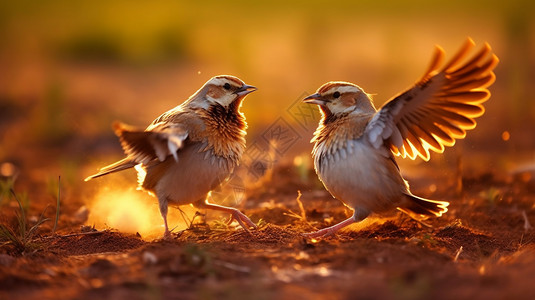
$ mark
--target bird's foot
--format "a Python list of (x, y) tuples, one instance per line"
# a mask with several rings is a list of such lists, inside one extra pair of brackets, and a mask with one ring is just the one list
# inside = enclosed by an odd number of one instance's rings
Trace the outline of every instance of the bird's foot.
[(240, 210), (235, 209), (231, 214), (231, 217), (229, 221), (229, 225), (234, 220), (236, 220), (241, 226), (245, 231), (249, 232), (249, 228), (252, 228), (257, 229), (257, 227), (246, 215), (239, 211)]
[(171, 231), (170, 231), (166, 229), (162, 238), (163, 241), (171, 241), (173, 238)]
[(312, 238), (327, 237), (332, 235), (338, 230), (334, 230), (330, 227), (313, 232), (307, 233), (303, 233), (303, 237), (304, 236), (308, 238)]
[(330, 236), (341, 229), (357, 221), (355, 219), (353, 216), (337, 224), (317, 231), (309, 233), (304, 233), (303, 235), (308, 238), (314, 238)]
[(212, 204), (207, 201), (203, 202), (205, 203), (201, 203), (201, 207), (203, 207), (209, 209), (217, 210), (232, 214), (231, 215), (231, 218), (229, 222), (229, 225), (234, 220), (236, 220), (242, 227), (245, 231), (249, 232), (249, 228), (253, 228), (256, 229), (257, 227), (248, 217), (237, 209), (235, 208), (231, 208), (215, 204)]

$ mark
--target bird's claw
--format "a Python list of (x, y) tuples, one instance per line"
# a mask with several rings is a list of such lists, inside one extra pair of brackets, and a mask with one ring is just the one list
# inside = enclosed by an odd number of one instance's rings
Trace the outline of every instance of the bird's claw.
[(257, 226), (244, 214), (238, 210), (235, 210), (231, 215), (228, 224), (231, 224), (235, 219), (245, 231), (249, 232), (249, 228), (252, 228), (257, 229)]
[(173, 238), (171, 232), (171, 231), (166, 230), (164, 233), (163, 237), (162, 238), (163, 241), (171, 241)]

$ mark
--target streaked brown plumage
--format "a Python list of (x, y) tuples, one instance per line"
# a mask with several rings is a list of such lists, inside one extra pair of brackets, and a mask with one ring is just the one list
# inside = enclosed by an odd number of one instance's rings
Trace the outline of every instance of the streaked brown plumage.
[(181, 205), (191, 203), (198, 207), (226, 211), (245, 229), (256, 226), (242, 213), (236, 209), (208, 203), (209, 193), (226, 179), (237, 165), (245, 149), (245, 138), (247, 125), (244, 116), (239, 110), (245, 96), (257, 89), (232, 76), (223, 75), (213, 77), (184, 103), (166, 112), (153, 121), (144, 131), (118, 122), (113, 126), (127, 157), (111, 165), (104, 167), (96, 174), (86, 178), (86, 181), (100, 176), (134, 167), (137, 169), (139, 186), (157, 196), (165, 227), (164, 238), (170, 238), (167, 221), (168, 204)]
[(453, 146), (456, 139), (464, 138), (467, 130), (472, 129), (477, 125), (474, 119), (484, 113), (483, 103), (491, 96), (487, 88), (496, 80), (493, 71), (499, 60), (487, 44), (468, 60), (468, 56), (475, 43), (469, 38), (459, 52), (447, 63), (441, 67), (444, 51), (437, 46), (430, 66), (419, 81), (412, 87), (390, 100), (377, 111), (368, 95), (359, 87), (349, 82), (329, 82), (320, 87), (316, 93), (305, 98), (305, 102), (318, 105), (323, 116), (312, 140), (314, 147), (312, 153), (317, 174), (332, 195), (354, 209), (354, 215), (343, 222), (307, 235), (313, 237), (328, 235), (352, 223), (363, 220), (372, 212), (379, 213), (395, 208), (409, 213), (440, 216), (447, 211), (448, 202), (424, 199), (411, 194), (408, 184), (402, 177), (393, 155), (414, 159), (418, 156), (427, 161), (430, 157), (429, 150), (442, 153), (445, 146)]

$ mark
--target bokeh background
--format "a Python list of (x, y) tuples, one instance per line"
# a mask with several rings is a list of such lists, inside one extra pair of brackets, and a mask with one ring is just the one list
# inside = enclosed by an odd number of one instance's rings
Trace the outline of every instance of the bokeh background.
[[(461, 154), (466, 164), (494, 172), (509, 171), (534, 162), (535, 95), (531, 90), (535, 85), (535, 2), (526, 0), (496, 1), (274, 1), (260, 2), (238, 1), (116, 1), (23, 0), (0, 2), (0, 159), (4, 176), (19, 172), (19, 182), (31, 182), (36, 190), (44, 189), (61, 175), (65, 186), (75, 190), (97, 167), (121, 157), (122, 151), (109, 125), (115, 120), (144, 127), (161, 113), (181, 103), (211, 77), (220, 74), (234, 74), (260, 89), (248, 97), (242, 108), (249, 122), (248, 146), (263, 140), (260, 149), (269, 150), (265, 134), (273, 124), (283, 124), (291, 130), (294, 140), (274, 161), (292, 160), (299, 164), (312, 147), (308, 142), (317, 122), (317, 114), (303, 122), (298, 100), (327, 81), (344, 80), (356, 83), (374, 95), (377, 106), (415, 82), (426, 68), (435, 44), (441, 44), (450, 58), (469, 35), (479, 45), (489, 41), (501, 61), (496, 71), (497, 81), (491, 88), (493, 95), (487, 105), (487, 113), (478, 120), (479, 125), (467, 138), (443, 156), (434, 155), (430, 164), (456, 165)], [(456, 172), (454, 168), (439, 170), (447, 176)], [(409, 165), (405, 170), (410, 173), (412, 162), (401, 161)]]

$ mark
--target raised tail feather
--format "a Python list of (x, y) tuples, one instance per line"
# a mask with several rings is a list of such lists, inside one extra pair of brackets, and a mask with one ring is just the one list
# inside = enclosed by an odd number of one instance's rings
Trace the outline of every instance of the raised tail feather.
[(447, 207), (448, 207), (450, 203), (444, 201), (430, 200), (418, 197), (413, 195), (407, 194), (407, 201), (405, 206), (398, 208), (399, 210), (416, 214), (423, 215), (440, 217), (440, 216), (448, 211)]
[(135, 162), (127, 158), (123, 159), (100, 169), (99, 172), (86, 178), (85, 181), (88, 181), (92, 179), (106, 175), (110, 173), (116, 172), (131, 168), (135, 166), (136, 164)]

